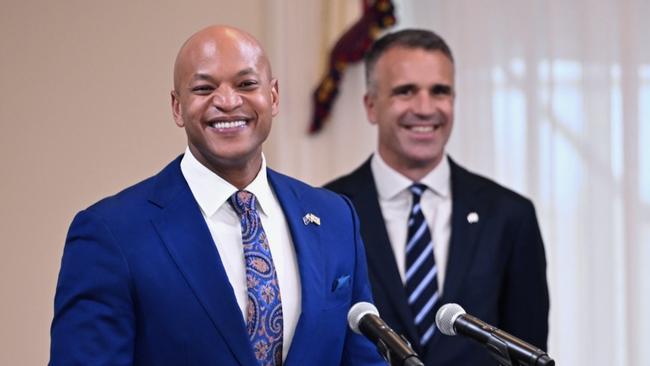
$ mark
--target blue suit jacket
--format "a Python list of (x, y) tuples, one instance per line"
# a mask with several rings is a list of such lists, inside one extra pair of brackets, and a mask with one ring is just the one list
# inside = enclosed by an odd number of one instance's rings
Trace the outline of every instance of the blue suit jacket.
[[(51, 365), (192, 365), (256, 365), (241, 312), (202, 213), (181, 173), (179, 157), (157, 175), (100, 202), (77, 214), (70, 228), (65, 247), (55, 298), (55, 312), (51, 332)], [(301, 279), (302, 310), (285, 365), (357, 365), (382, 364), (373, 345), (362, 337), (348, 330), (346, 318), (348, 309), (354, 302), (371, 300), (364, 252), (358, 229), (358, 220), (349, 202), (326, 190), (313, 188), (269, 169), (268, 179), (283, 208), (294, 242)], [(305, 224), (302, 219), (309, 212), (321, 218), (321, 225)]]
[[(460, 304), (469, 313), (538, 347), (546, 349), (548, 329), (549, 298), (547, 288), (545, 252), (533, 205), (529, 200), (487, 179), (467, 171), (450, 160), (451, 174), (452, 208), (450, 244), (443, 293), (438, 305), (453, 302)], [(354, 172), (331, 183), (325, 187), (350, 197), (360, 218), (362, 235), (364, 241), (375, 302), (383, 319), (398, 332), (413, 340), (419, 339), (407, 300), (406, 293), (399, 274), (377, 197), (377, 190), (368, 160)], [(446, 336), (437, 330), (426, 349), (414, 346), (427, 366), (441, 365), (456, 366), (497, 365), (486, 350), (471, 340)], [(470, 223), (467, 215), (473, 212), (478, 215), (478, 222)]]

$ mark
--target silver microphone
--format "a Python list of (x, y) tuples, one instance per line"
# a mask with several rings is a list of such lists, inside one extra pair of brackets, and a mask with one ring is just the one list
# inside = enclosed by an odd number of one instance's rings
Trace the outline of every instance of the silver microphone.
[(546, 352), (525, 342), (466, 313), (464, 309), (459, 305), (454, 303), (450, 303), (442, 306), (438, 311), (436, 315), (436, 324), (439, 330), (445, 335), (454, 336), (458, 334), (468, 337), (484, 345), (490, 352), (502, 365), (511, 366), (555, 366), (554, 360), (550, 358)]
[(380, 318), (378, 310), (373, 304), (366, 302), (358, 302), (351, 307), (348, 313), (348, 323), (350, 328), (355, 332), (363, 335), (370, 340), (376, 345), (379, 352), (391, 366), (425, 366), (412, 349), (407, 341), (401, 337)]

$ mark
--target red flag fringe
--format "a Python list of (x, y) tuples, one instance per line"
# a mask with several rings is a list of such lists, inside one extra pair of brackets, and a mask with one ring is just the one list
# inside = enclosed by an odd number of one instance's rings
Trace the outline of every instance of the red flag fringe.
[(377, 0), (373, 2), (366, 0), (362, 17), (341, 36), (333, 48), (330, 54), (328, 71), (313, 93), (312, 97), (314, 108), (309, 133), (314, 134), (321, 130), (329, 115), (339, 91), (339, 86), (344, 72), (349, 64), (361, 60), (372, 43), (377, 37), (381, 30), (394, 25), (396, 21), (393, 3), (389, 0)]

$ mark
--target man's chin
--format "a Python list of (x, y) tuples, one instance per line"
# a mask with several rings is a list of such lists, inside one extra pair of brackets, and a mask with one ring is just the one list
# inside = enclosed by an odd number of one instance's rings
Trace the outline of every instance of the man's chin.
[(220, 166), (241, 167), (254, 162), (261, 161), (261, 149), (252, 151), (248, 149), (231, 149), (229, 150), (213, 151), (210, 158), (211, 162)]
[(442, 159), (443, 155), (443, 152), (433, 155), (432, 155), (430, 151), (426, 153), (421, 153), (417, 154), (417, 153), (408, 154), (407, 158), (409, 162), (413, 168), (424, 169), (432, 169), (437, 166)]

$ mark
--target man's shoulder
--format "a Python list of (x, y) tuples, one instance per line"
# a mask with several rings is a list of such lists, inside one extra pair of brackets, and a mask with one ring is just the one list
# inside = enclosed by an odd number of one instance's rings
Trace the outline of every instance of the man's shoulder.
[(269, 169), (269, 175), (274, 184), (274, 188), (279, 189), (288, 189), (292, 191), (302, 200), (313, 201), (317, 201), (321, 203), (343, 203), (343, 198), (338, 194), (323, 188), (313, 186), (307, 183), (279, 172)]
[(349, 173), (339, 177), (325, 184), (323, 187), (332, 191), (349, 196), (362, 186), (373, 181), (372, 172), (370, 166), (370, 158), (365, 161), (365, 162)]
[(161, 184), (160, 179), (170, 180), (170, 176), (175, 176), (182, 179), (182, 173), (180, 173), (179, 157), (170, 163), (158, 173), (123, 189), (115, 194), (105, 197), (89, 206), (86, 210), (105, 216), (117, 215), (122, 216), (137, 215), (143, 208), (151, 205), (150, 199), (155, 199), (157, 189)]
[(473, 172), (456, 163), (450, 159), (452, 186), (452, 195), (458, 198), (467, 194), (472, 194), (478, 199), (489, 202), (494, 205), (504, 206), (505, 205), (520, 208), (533, 208), (532, 201), (528, 198), (486, 176)]
[[(294, 204), (300, 206), (307, 213), (311, 213), (321, 217), (328, 217), (330, 222), (336, 223), (335, 227), (346, 227), (353, 224), (356, 215), (354, 207), (350, 199), (343, 195), (324, 188), (315, 187), (296, 179), (269, 169), (269, 177), (276, 192), (285, 198), (285, 202), (290, 202), (295, 199)], [(287, 196), (287, 192), (293, 193)]]

